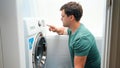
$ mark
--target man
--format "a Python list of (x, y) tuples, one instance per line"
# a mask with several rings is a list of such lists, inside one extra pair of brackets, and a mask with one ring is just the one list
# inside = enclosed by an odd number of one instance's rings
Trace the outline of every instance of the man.
[[(73, 68), (100, 68), (101, 63), (101, 59), (97, 48), (94, 36), (89, 32), (90, 31), (86, 29), (88, 28), (84, 28), (86, 27), (80, 22), (80, 20), (83, 14), (83, 10), (81, 5), (75, 2), (69, 2), (65, 4), (59, 9), (61, 10), (61, 14), (62, 18), (61, 19), (63, 23), (63, 25), (64, 27), (60, 28), (54, 27), (56, 26), (48, 25), (49, 26), (49, 30), (55, 32), (56, 32), (60, 35), (67, 34), (69, 35), (69, 48), (71, 56), (71, 57)], [(65, 27), (69, 27), (68, 28), (66, 32), (64, 26)]]

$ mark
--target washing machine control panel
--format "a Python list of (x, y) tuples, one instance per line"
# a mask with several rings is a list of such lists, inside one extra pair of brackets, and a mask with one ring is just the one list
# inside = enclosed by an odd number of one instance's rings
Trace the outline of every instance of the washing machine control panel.
[(42, 20), (38, 18), (25, 18), (23, 19), (24, 25), (26, 28), (25, 29), (27, 34), (25, 35), (29, 36), (33, 35), (39, 32), (42, 32), (44, 34), (45, 33), (44, 26), (45, 28), (45, 24), (44, 20)]

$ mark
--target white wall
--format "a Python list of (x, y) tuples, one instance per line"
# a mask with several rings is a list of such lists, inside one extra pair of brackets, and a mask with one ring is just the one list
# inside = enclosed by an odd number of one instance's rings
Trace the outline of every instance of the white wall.
[[(38, 16), (42, 19), (44, 19), (46, 24), (54, 25), (60, 27), (62, 26), (61, 16), (60, 7), (64, 4), (70, 1), (75, 1), (81, 3), (83, 7), (83, 16), (81, 20), (81, 23), (85, 24), (85, 25), (94, 35), (94, 36), (98, 37), (102, 37), (104, 34), (105, 19), (106, 15), (105, 17), (106, 9), (106, 0), (46, 0), (42, 1), (44, 0), (40, 1), (42, 0), (37, 0)], [(55, 33), (48, 32), (47, 30), (48, 34), (53, 34)]]
[(18, 27), (17, 29), (17, 25), (16, 21), (17, 22), (16, 7), (16, 1), (14, 0), (10, 1), (6, 0), (0, 0), (0, 6), (3, 6), (0, 8), (1, 12), (0, 10), (0, 17), (1, 15), (0, 19), (1, 31), (2, 42), (3, 56), (3, 60), (4, 68), (20, 68), (19, 63), (20, 65), (19, 60), (20, 62), (19, 57), (19, 51), (18, 47), (19, 49), (18, 42), (18, 37), (17, 33), (18, 35), (17, 31)]
[(24, 63), (25, 63), (24, 59), (21, 59), (24, 57), (24, 53), (25, 52), (21, 53), (24, 49), (22, 49), (23, 44), (23, 40), (22, 37), (24, 36), (21, 32), (23, 31), (20, 31), (22, 27), (21, 26), (21, 22), (19, 20), (20, 16), (18, 15), (22, 13), (18, 13), (21, 11), (17, 9), (21, 9), (17, 6), (21, 6), (19, 5), (20, 1), (18, 0), (0, 0), (0, 22), (1, 33), (0, 37), (1, 36), (0, 40), (2, 37), (2, 42), (0, 43), (2, 47), (3, 57), (3, 68), (25, 68), (24, 65), (25, 67)]

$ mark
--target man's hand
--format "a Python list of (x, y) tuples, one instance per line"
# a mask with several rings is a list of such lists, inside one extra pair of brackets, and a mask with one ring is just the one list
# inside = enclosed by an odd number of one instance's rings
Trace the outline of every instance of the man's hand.
[(55, 28), (57, 27), (50, 25), (46, 25), (49, 27), (49, 31), (58, 32), (58, 28)]
[(49, 31), (57, 32), (60, 36), (61, 35), (67, 34), (65, 31), (65, 27), (58, 28), (54, 26), (50, 25), (46, 25), (49, 27)]

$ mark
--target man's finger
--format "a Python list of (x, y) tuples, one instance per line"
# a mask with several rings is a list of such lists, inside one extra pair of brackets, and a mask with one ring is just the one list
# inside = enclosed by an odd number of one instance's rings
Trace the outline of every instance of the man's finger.
[(55, 27), (51, 25), (46, 25), (51, 28), (55, 28)]

